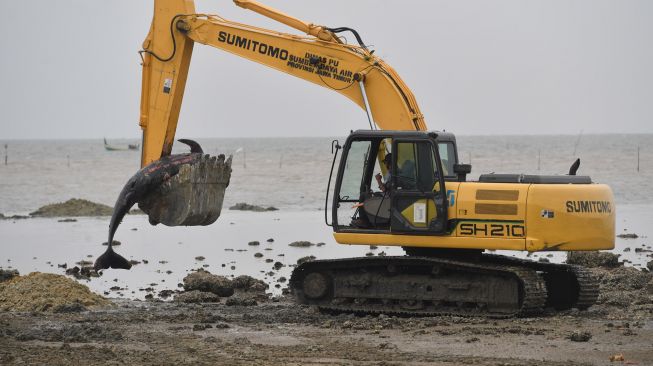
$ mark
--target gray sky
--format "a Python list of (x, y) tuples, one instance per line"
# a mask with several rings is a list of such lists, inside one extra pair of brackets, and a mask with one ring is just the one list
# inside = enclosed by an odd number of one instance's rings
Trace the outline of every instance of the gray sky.
[[(348, 26), (357, 29), (367, 43), (398, 72), (415, 94), (430, 129), (444, 129), (459, 134), (561, 134), (621, 132), (630, 133), (653, 133), (653, 1), (522, 1), (367, 1), (333, 0), (327, 2), (267, 0), (263, 2), (304, 20), (333, 27)], [(0, 139), (27, 138), (140, 138), (138, 123), (140, 95), (140, 60), (137, 54), (151, 22), (153, 2), (141, 0), (25, 0), (0, 2), (0, 60), (1, 100)], [(365, 113), (339, 94), (204, 45), (195, 45), (177, 137), (308, 136), (346, 135), (350, 129), (367, 128)], [(288, 32), (293, 30), (222, 0), (196, 0), (196, 11), (220, 14), (228, 19)]]

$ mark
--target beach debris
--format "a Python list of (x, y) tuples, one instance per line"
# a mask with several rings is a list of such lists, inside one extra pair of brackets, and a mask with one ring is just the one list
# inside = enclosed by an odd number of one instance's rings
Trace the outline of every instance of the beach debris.
[(213, 303), (220, 302), (220, 297), (212, 292), (201, 291), (197, 290), (188, 291), (176, 294), (174, 298), (174, 302), (189, 303)]
[(266, 242), (270, 243), (274, 242), (274, 239), (272, 238), (270, 238), (266, 240), (268, 241)]
[(195, 331), (201, 331), (207, 329), (213, 328), (214, 327), (210, 324), (194, 324), (192, 330)]
[(254, 257), (259, 258), (263, 257), (263, 254), (259, 252), (258, 252), (254, 254)]
[(6, 270), (0, 269), (0, 283), (6, 281), (10, 280), (15, 277), (19, 276), (19, 272), (16, 270)]
[(269, 286), (263, 281), (252, 277), (247, 275), (240, 275), (232, 280), (233, 288), (240, 291), (253, 292), (265, 295), (265, 291)]
[(112, 212), (112, 207), (102, 204), (83, 199), (72, 198), (65, 202), (59, 203), (49, 204), (41, 207), (35, 211), (30, 213), (30, 216), (35, 217), (70, 217), (93, 216), (110, 216)]
[(64, 264), (57, 264), (58, 269), (59, 268), (63, 268), (66, 269), (67, 267), (67, 263), (62, 263)]
[(651, 279), (646, 286), (646, 290), (649, 295), (653, 295), (653, 279)]
[(278, 261), (274, 263), (273, 268), (276, 270), (280, 270), (283, 266), (284, 268), (284, 264), (281, 262)]
[(631, 239), (637, 239), (639, 236), (635, 233), (621, 233), (623, 234), (619, 234), (616, 236), (620, 238)]
[(203, 256), (196, 256), (195, 259), (197, 261), (204, 261), (205, 259), (205, 257)]
[(582, 331), (576, 330), (567, 336), (567, 340), (568, 339), (575, 342), (585, 342), (589, 341), (592, 337), (592, 334), (588, 331)]
[(77, 222), (77, 219), (71, 218), (67, 218), (63, 219), (59, 219), (58, 222), (64, 223), (71, 222)]
[(260, 245), (260, 242), (258, 241), (252, 241), (248, 242), (248, 245), (251, 246), (256, 246)]
[(171, 296), (175, 293), (175, 291), (167, 289), (163, 290), (161, 290), (158, 294), (159, 297), (165, 299), (169, 298)]
[(228, 297), (233, 295), (234, 291), (232, 281), (225, 277), (212, 274), (204, 269), (200, 269), (195, 272), (188, 275), (183, 279), (184, 287), (185, 291), (191, 291), (196, 290), (210, 292), (222, 297)]
[(315, 245), (318, 247), (324, 246), (326, 244), (323, 242), (319, 242)]
[(266, 207), (259, 206), (246, 203), (238, 203), (228, 208), (231, 210), (249, 211), (258, 212), (275, 211), (279, 210), (277, 208), (272, 206)]
[(1, 214), (0, 215), (0, 220), (10, 220), (23, 219), (27, 219), (31, 217), (29, 216), (23, 215), (19, 215), (5, 216)]
[(93, 293), (85, 286), (73, 280), (61, 275), (45, 273), (34, 272), (24, 276), (15, 277), (9, 281), (0, 283), (0, 311), (26, 311), (49, 312), (66, 310), (66, 306), (76, 306), (80, 304), (86, 308), (101, 307), (111, 305), (109, 301), (98, 295)]
[(258, 305), (257, 301), (253, 298), (249, 297), (235, 296), (228, 298), (225, 303), (228, 306), (254, 306)]
[(312, 255), (308, 256), (306, 256), (298, 259), (297, 261), (297, 265), (300, 265), (306, 262), (312, 261), (317, 259), (316, 258), (316, 257)]
[(621, 265), (618, 260), (620, 255), (607, 252), (598, 252), (600, 251), (593, 252), (571, 251), (567, 253), (567, 263), (579, 265), (590, 268), (595, 267), (600, 267), (613, 268)]
[(65, 274), (72, 276), (78, 279), (90, 280), (91, 277), (99, 277), (100, 273), (96, 271), (93, 267), (88, 266), (84, 266), (80, 267), (76, 266), (71, 268), (66, 269)]
[(288, 245), (292, 247), (308, 247), (316, 245), (308, 241), (296, 241), (289, 244)]
[(621, 362), (625, 361), (625, 358), (623, 354), (621, 353), (618, 354), (610, 355), (609, 360), (612, 362)]

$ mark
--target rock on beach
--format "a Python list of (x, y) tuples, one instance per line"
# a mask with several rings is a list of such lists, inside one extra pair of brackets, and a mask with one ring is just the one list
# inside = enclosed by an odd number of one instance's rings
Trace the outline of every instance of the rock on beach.
[(225, 277), (212, 274), (209, 272), (202, 269), (190, 274), (183, 279), (184, 289), (186, 291), (191, 291), (195, 290), (212, 293), (222, 297), (228, 297), (233, 295), (234, 291), (232, 281)]

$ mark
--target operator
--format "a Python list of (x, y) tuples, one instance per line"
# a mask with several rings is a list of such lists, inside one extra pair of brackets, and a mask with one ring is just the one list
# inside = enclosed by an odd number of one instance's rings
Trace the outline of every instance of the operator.
[(385, 193), (390, 189), (391, 183), (391, 171), (392, 157), (392, 153), (389, 153), (384, 156), (383, 162), (386, 168), (386, 174), (382, 177), (381, 173), (377, 173), (375, 177), (378, 184), (380, 190)]

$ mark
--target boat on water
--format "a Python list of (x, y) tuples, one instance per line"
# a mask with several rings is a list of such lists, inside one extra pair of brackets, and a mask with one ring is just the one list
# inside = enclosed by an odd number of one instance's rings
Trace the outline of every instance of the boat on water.
[(125, 146), (126, 145), (112, 145), (107, 142), (106, 138), (104, 138), (104, 146), (107, 151), (119, 151), (134, 150), (138, 150), (140, 146), (139, 144), (129, 144)]

